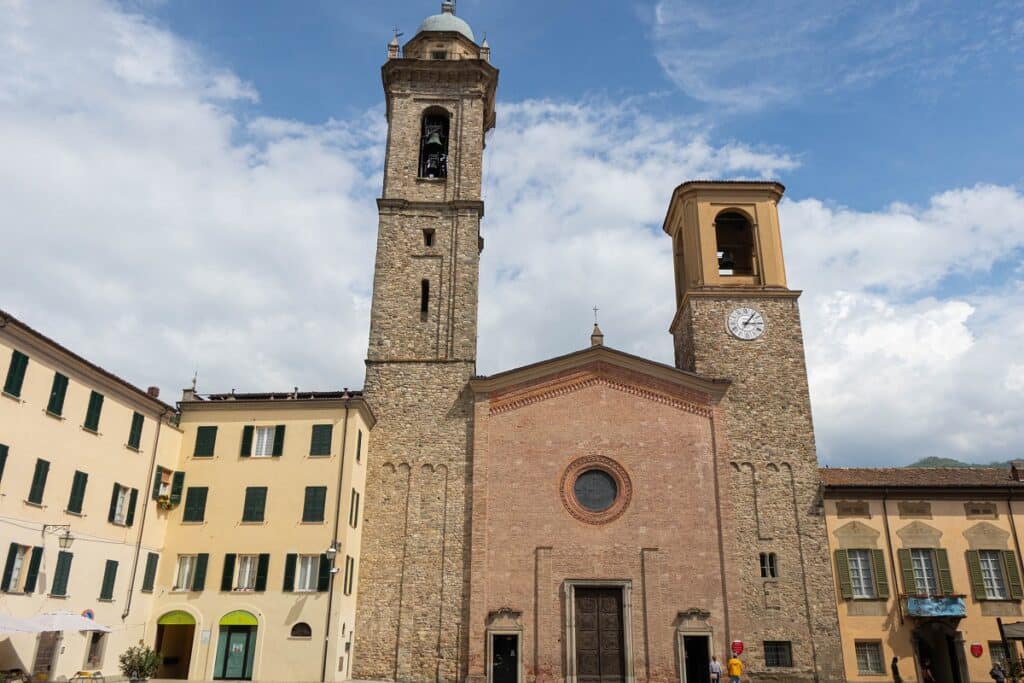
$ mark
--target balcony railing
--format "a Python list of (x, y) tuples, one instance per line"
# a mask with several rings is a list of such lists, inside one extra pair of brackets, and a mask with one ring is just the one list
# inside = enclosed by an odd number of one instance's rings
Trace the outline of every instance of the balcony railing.
[(960, 595), (952, 596), (904, 596), (907, 615), (913, 617), (933, 618), (938, 617), (946, 617), (961, 618), (966, 616), (965, 596)]

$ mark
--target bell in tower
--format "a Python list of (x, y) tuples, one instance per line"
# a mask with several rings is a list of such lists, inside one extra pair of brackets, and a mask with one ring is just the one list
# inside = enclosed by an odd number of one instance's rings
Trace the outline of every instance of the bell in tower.
[(421, 142), (419, 176), (425, 178), (447, 178), (448, 138), (448, 120), (447, 116), (437, 114), (433, 115), (424, 115)]

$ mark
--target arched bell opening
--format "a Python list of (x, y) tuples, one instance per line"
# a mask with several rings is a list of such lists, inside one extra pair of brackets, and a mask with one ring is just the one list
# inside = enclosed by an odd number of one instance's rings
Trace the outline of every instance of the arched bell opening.
[(425, 111), (422, 118), (421, 131), (421, 140), (419, 166), (419, 176), (423, 178), (438, 179), (446, 178), (447, 174), (449, 139), (450, 117), (447, 111), (439, 108), (432, 108)]
[(724, 211), (715, 218), (716, 247), (718, 263), (718, 271), (720, 276), (755, 276), (755, 258), (753, 226), (747, 216), (737, 211)]

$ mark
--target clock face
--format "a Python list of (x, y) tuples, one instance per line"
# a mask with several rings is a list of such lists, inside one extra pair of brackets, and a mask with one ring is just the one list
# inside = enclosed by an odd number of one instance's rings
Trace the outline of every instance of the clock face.
[(752, 340), (761, 336), (765, 330), (765, 322), (761, 313), (755, 309), (744, 307), (733, 310), (728, 317), (727, 324), (728, 330), (737, 338), (743, 340)]

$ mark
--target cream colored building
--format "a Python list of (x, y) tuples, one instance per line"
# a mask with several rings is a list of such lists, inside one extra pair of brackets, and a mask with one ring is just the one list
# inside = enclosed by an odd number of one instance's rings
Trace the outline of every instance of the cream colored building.
[(181, 433), (173, 424), (174, 408), (78, 356), (0, 310), (0, 479), (0, 566), (4, 567), (0, 595), (0, 614), (22, 619), (55, 612), (91, 613), (96, 622), (112, 629), (109, 635), (95, 632), (0, 634), (0, 669), (19, 668), (54, 678), (70, 677), (82, 669), (116, 673), (118, 656), (121, 651), (145, 638), (154, 600), (154, 572), (167, 560), (160, 554), (167, 524), (148, 494), (155, 467), (174, 471), (181, 448)]
[(846, 673), (848, 681), (892, 680), (893, 657), (904, 681), (921, 681), (923, 664), (929, 660), (937, 683), (963, 683), (992, 680), (989, 674), (994, 662), (1018, 657), (1014, 644), (1002, 642), (998, 619), (1008, 623), (1022, 621), (1022, 578), (1020, 528), (1024, 521), (1024, 462), (1011, 469), (961, 468), (821, 469), (829, 547), (832, 553), (836, 595)]

